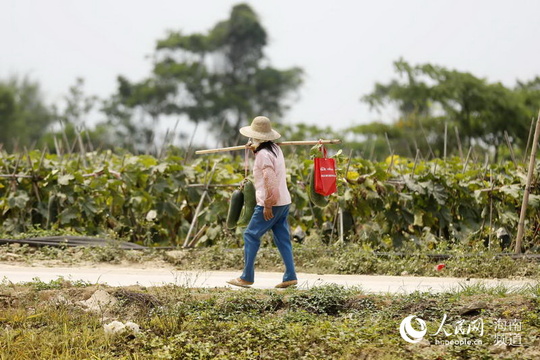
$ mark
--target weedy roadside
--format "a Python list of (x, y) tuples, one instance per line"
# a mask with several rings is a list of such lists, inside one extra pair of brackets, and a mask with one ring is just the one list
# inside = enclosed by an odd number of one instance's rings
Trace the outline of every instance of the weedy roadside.
[[(23, 284), (13, 284), (5, 281), (0, 284), (0, 353), (2, 359), (84, 359), (88, 358), (143, 359), (284, 359), (297, 358), (340, 359), (370, 358), (385, 359), (462, 359), (509, 358), (534, 359), (539, 357), (540, 321), (539, 305), (540, 286), (488, 289), (480, 285), (464, 286), (445, 293), (433, 294), (422, 292), (407, 294), (366, 294), (360, 289), (350, 289), (333, 284), (305, 290), (266, 290), (194, 289), (184, 286), (171, 285), (158, 287), (111, 287), (86, 283), (74, 283), (61, 279), (47, 283), (36, 280)], [(408, 315), (414, 315), (428, 324), (423, 340), (410, 344), (400, 334), (400, 325)], [(497, 344), (498, 336), (509, 335), (509, 331), (502, 331), (501, 324), (507, 324), (518, 320), (520, 328), (513, 328), (512, 336), (519, 344)], [(464, 325), (477, 324), (472, 330)]]

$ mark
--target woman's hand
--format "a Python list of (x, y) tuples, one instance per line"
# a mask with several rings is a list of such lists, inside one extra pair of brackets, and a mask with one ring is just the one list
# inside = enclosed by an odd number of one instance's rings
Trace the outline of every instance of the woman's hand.
[(265, 205), (263, 212), (263, 214), (265, 221), (269, 221), (270, 220), (274, 217), (272, 207), (266, 207)]

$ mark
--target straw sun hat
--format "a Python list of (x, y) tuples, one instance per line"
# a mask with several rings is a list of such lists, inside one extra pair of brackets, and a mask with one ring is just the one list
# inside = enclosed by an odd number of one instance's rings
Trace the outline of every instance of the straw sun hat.
[(256, 116), (253, 120), (250, 126), (243, 127), (239, 130), (241, 134), (247, 137), (267, 141), (275, 140), (282, 136), (279, 133), (272, 129), (270, 121), (267, 117), (261, 116)]

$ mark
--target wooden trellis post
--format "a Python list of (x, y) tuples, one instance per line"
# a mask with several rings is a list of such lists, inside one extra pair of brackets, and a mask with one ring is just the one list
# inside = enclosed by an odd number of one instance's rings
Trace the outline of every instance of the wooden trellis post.
[(524, 233), (526, 211), (527, 209), (530, 191), (530, 187), (533, 179), (536, 157), (537, 147), (540, 135), (540, 110), (537, 120), (536, 125), (530, 158), (526, 184), (522, 204), (518, 226), (518, 230), (516, 238), (515, 253), (520, 254), (521, 253), (522, 241)]

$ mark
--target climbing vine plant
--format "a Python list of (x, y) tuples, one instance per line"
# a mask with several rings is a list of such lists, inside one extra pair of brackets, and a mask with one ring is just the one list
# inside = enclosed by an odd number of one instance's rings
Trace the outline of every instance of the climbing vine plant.
[[(0, 153), (0, 216), (3, 237), (14, 236), (34, 228), (49, 230), (67, 229), (86, 235), (113, 236), (149, 246), (181, 246), (196, 218), (196, 228), (191, 232), (202, 234), (197, 246), (207, 246), (221, 242), (240, 245), (241, 228), (230, 230), (225, 225), (230, 196), (244, 177), (244, 163), (241, 156), (223, 155), (205, 156), (188, 161), (172, 152), (160, 159), (145, 155), (115, 154), (111, 152), (97, 152), (59, 156), (38, 151), (14, 154)], [(510, 162), (489, 165), (463, 161), (457, 157), (447, 160), (417, 161), (393, 156), (384, 162), (373, 162), (360, 158), (348, 158), (340, 152), (336, 155), (338, 166), (338, 193), (331, 195), (327, 206), (323, 208), (312, 205), (307, 194), (312, 159), (298, 154), (287, 155), (289, 186), (293, 200), (290, 220), (292, 229), (301, 229), (310, 235), (328, 238), (328, 242), (336, 241), (342, 218), (345, 241), (363, 243), (380, 250), (411, 244), (430, 247), (443, 240), (462, 243), (493, 240), (495, 231), (502, 228), (511, 234), (517, 227), (526, 175), (524, 166)], [(538, 181), (532, 186), (527, 219), (529, 245), (538, 239), (540, 229)], [(205, 196), (197, 213), (198, 204), (206, 190)]]

